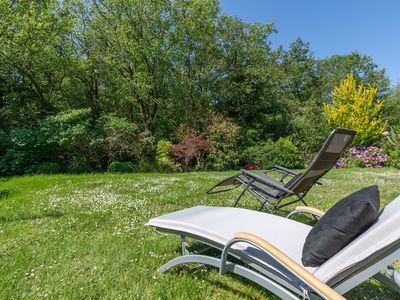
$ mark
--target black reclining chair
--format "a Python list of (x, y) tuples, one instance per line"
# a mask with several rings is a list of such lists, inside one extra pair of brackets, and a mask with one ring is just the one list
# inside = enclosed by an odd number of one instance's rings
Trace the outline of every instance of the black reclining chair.
[[(244, 188), (233, 205), (236, 207), (246, 191), (250, 192), (261, 204), (260, 211), (266, 206), (276, 209), (301, 201), (307, 206), (304, 197), (314, 184), (321, 184), (318, 180), (326, 174), (335, 164), (344, 150), (352, 141), (356, 133), (354, 130), (336, 128), (330, 134), (320, 150), (307, 169), (302, 173), (298, 173), (280, 166), (275, 166), (274, 168), (257, 173), (250, 172), (246, 170), (241, 170), (239, 174), (224, 179), (211, 188), (207, 193), (212, 194), (233, 190), (244, 184)], [(267, 175), (272, 172), (278, 172), (281, 178), (277, 180)], [(291, 196), (296, 196), (296, 199), (282, 204), (282, 200)]]

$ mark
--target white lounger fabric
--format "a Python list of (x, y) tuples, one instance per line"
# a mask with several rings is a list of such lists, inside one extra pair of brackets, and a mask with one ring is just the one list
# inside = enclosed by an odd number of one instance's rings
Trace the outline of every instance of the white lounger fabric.
[(385, 207), (379, 217), (378, 221), (356, 239), (323, 264), (315, 271), (314, 275), (325, 282), (334, 277), (339, 273), (347, 269), (366, 258), (372, 254), (390, 245), (400, 239), (400, 196), (399, 196)]
[[(303, 245), (306, 237), (312, 227), (289, 219), (261, 212), (239, 208), (227, 207), (217, 207), (197, 206), (151, 219), (146, 225), (183, 232), (199, 236), (223, 245), (233, 238), (234, 234), (238, 232), (246, 232), (254, 234), (266, 240), (275, 246), (298, 263), (301, 264), (301, 257)], [(245, 253), (254, 258), (256, 254), (258, 258), (265, 259), (265, 263), (269, 264), (266, 257), (261, 257), (259, 252), (253, 247), (246, 245)], [(234, 248), (239, 249), (243, 249), (243, 245), (238, 245)], [(306, 268), (311, 272), (316, 268)]]
[[(236, 232), (246, 232), (254, 234), (264, 239), (276, 247), (299, 264), (302, 265), (301, 260), (302, 250), (305, 239), (311, 228), (307, 225), (281, 217), (256, 211), (229, 207), (215, 207), (197, 206), (151, 219), (146, 225), (183, 232), (199, 236), (224, 245), (232, 238)], [(392, 244), (400, 239), (400, 196), (384, 208), (377, 222), (361, 235), (318, 268), (305, 267), (323, 282), (327, 282), (340, 273), (380, 250)], [(253, 247), (248, 247), (244, 250), (246, 255), (255, 256), (266, 264), (280, 270), (272, 262)]]

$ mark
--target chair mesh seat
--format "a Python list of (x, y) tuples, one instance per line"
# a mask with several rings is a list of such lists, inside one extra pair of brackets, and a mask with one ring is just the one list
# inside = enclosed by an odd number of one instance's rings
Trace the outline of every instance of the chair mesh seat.
[[(261, 192), (266, 193), (274, 197), (276, 197), (279, 195), (280, 191), (276, 189), (264, 184), (257, 181), (255, 181), (251, 184), (251, 188), (253, 188), (256, 190), (263, 191)], [(272, 182), (281, 186), (284, 186), (284, 183), (280, 182), (265, 174), (261, 173), (258, 175), (268, 182)], [(240, 175), (236, 177), (246, 185), (250, 183), (252, 179), (243, 175)]]

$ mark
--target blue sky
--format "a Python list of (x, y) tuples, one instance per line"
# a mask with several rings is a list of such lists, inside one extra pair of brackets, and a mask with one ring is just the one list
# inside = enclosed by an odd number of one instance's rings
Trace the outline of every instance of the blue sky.
[(346, 0), (260, 0), (220, 0), (222, 12), (231, 15), (235, 15), (249, 22), (261, 22), (265, 23), (274, 22), (276, 27), (279, 32), (271, 37), (273, 48), (282, 45), (286, 47), (298, 37), (310, 43), (310, 47), (316, 57), (321, 58), (335, 54), (343, 54), (358, 51), (363, 54), (371, 56), (379, 68), (384, 68), (393, 85), (400, 83), (400, 0), (394, 0)]

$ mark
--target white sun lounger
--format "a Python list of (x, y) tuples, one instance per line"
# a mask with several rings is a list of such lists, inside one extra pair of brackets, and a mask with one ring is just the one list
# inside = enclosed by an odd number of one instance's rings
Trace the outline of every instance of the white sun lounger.
[[(190, 263), (209, 265), (219, 268), (221, 274), (229, 271), (244, 277), (262, 286), (283, 299), (344, 299), (342, 295), (372, 276), (400, 294), (400, 289), (391, 279), (379, 272), (400, 258), (400, 196), (384, 208), (375, 224), (323, 264), (317, 268), (303, 267), (301, 260), (302, 250), (305, 239), (312, 227), (286, 218), (265, 213), (233, 207), (215, 207), (199, 206), (178, 211), (151, 219), (146, 225), (155, 227), (160, 231), (176, 234), (182, 237), (182, 256), (168, 262), (158, 269), (162, 273), (175, 266)], [(186, 236), (221, 251), (221, 255), (213, 256), (187, 250)], [(235, 263), (227, 260), (229, 254), (237, 259)]]

